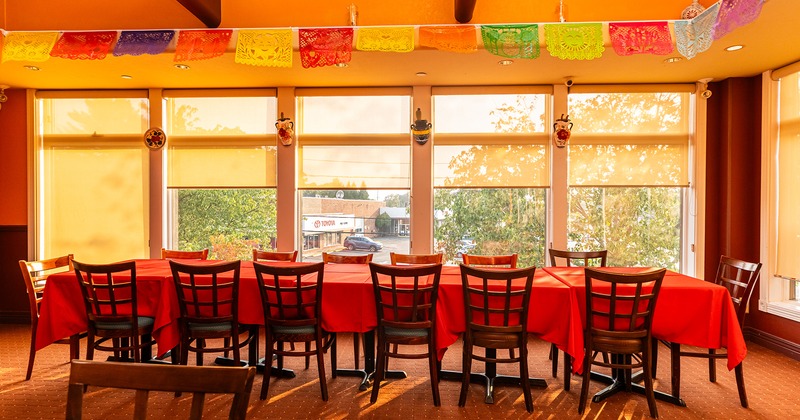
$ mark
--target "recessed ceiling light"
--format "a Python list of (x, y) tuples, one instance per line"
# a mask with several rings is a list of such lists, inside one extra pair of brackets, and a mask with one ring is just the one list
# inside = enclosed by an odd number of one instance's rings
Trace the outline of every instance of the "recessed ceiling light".
[(123, 79), (129, 80), (133, 78), (133, 77), (129, 75), (124, 74), (120, 76)]
[(344, 68), (348, 67), (348, 63), (341, 62), (339, 63), (334, 64), (334, 66), (340, 68)]
[(732, 45), (726, 48), (724, 49), (729, 52), (736, 51), (743, 49), (745, 47), (742, 45)]
[(670, 57), (666, 59), (662, 62), (669, 64), (678, 62), (682, 60), (682, 57)]
[(25, 65), (24, 68), (31, 71), (39, 71), (40, 69), (39, 67), (31, 65)]
[(416, 76), (420, 77), (424, 77), (428, 75), (426, 74), (428, 73), (424, 72), (421, 71), (416, 73)]
[(183, 64), (175, 64), (174, 67), (181, 70), (189, 70), (190, 68), (190, 66)]
[(514, 61), (509, 59), (499, 60), (498, 64), (502, 66), (508, 66), (513, 64), (514, 62)]

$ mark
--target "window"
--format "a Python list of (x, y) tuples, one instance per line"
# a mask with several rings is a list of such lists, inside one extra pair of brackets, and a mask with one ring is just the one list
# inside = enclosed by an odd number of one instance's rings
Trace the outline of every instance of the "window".
[(38, 258), (46, 258), (73, 253), (78, 260), (95, 263), (105, 263), (134, 258), (145, 258), (149, 253), (148, 149), (143, 145), (142, 134), (149, 128), (147, 92), (37, 92), (36, 108), (37, 124), (36, 184), (36, 245)]
[(320, 261), (322, 252), (373, 252), (373, 262), (390, 263), (389, 252), (409, 253), (408, 227), (410, 223), (409, 196), (411, 166), (410, 155), (411, 89), (397, 88), (393, 89), (297, 89), (299, 163), (298, 182), (300, 201), (303, 252), (302, 261)]
[(168, 228), (167, 243), (169, 247), (186, 250), (209, 248), (211, 259), (251, 259), (251, 248), (274, 249), (276, 230), (276, 130), (273, 124), (277, 117), (277, 103), (274, 91), (253, 91), (244, 92), (184, 91), (165, 91), (167, 130), (167, 186)]
[(684, 201), (689, 177), (690, 94), (681, 92), (579, 93), (569, 94), (568, 107), (571, 118), (576, 123), (569, 146), (569, 186), (568, 247), (571, 251), (608, 249), (609, 265), (665, 267), (677, 271), (681, 270)]
[(433, 93), (434, 123), (434, 233), (435, 251), (444, 253), (446, 262), (459, 262), (463, 253), (482, 254), (500, 254), (519, 253), (519, 266), (543, 265), (546, 239), (546, 192), (549, 185), (548, 129), (545, 122), (550, 120), (549, 96), (540, 89), (522, 88), (494, 93), (482, 93), (462, 89), (434, 88)]
[(777, 112), (774, 117), (777, 121), (777, 133), (764, 141), (770, 151), (763, 153), (765, 169), (769, 175), (764, 177), (771, 184), (767, 187), (771, 197), (768, 208), (762, 213), (766, 219), (762, 223), (763, 228), (769, 232), (769, 258), (763, 259), (770, 262), (762, 269), (761, 308), (767, 312), (795, 320), (800, 321), (800, 237), (800, 197), (797, 193), (797, 187), (800, 183), (800, 169), (797, 164), (800, 154), (800, 73), (792, 72), (779, 77), (777, 88)]

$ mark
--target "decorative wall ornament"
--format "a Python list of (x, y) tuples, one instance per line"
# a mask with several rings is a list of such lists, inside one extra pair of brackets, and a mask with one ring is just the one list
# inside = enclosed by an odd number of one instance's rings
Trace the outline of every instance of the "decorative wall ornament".
[(626, 56), (636, 54), (649, 54), (664, 55), (672, 53), (674, 49), (668, 24), (665, 20), (664, 22), (639, 22), (609, 23), (609, 35), (613, 46), (616, 53), (621, 56)]
[(461, 53), (473, 53), (477, 51), (476, 28), (473, 26), (430, 26), (428, 27), (419, 27), (419, 46), (435, 48), (439, 50)]
[(330, 66), (342, 63), (349, 63), (352, 57), (353, 28), (318, 28), (316, 29), (298, 29), (301, 63), (303, 68)]
[(432, 123), (426, 120), (422, 119), (421, 114), (421, 109), (417, 108), (415, 115), (415, 119), (414, 124), (411, 125), (411, 129), (414, 139), (418, 144), (423, 145), (429, 140), (432, 127)]
[(697, 54), (707, 50), (711, 45), (713, 41), (713, 31), (719, 9), (719, 3), (715, 3), (693, 19), (688, 21), (675, 21), (674, 27), (676, 36), (676, 45), (678, 52), (688, 59), (693, 58)]
[(259, 66), (280, 67), (292, 67), (292, 29), (282, 29), (280, 30), (242, 30), (238, 32), (235, 60), (236, 63)]
[(153, 150), (158, 150), (162, 148), (166, 143), (167, 139), (166, 135), (161, 128), (157, 127), (153, 127), (146, 131), (144, 135), (144, 142), (147, 148)]
[(276, 121), (275, 126), (277, 130), (277, 135), (281, 142), (285, 146), (290, 146), (293, 142), (293, 127), (294, 123), (290, 118), (286, 117), (281, 112), (281, 117)]
[(164, 52), (174, 37), (176, 31), (168, 30), (163, 31), (122, 31), (114, 48), (113, 55), (118, 56), (127, 55), (138, 56), (143, 54), (154, 55), (160, 54)]
[(356, 48), (361, 51), (405, 52), (410, 52), (414, 50), (414, 27), (386, 27), (364, 28), (360, 29), (357, 33)]
[(91, 60), (100, 60), (105, 58), (117, 36), (117, 31), (104, 31), (102, 32), (67, 32), (63, 33), (54, 46), (50, 54), (51, 56), (56, 57), (72, 59)]
[(535, 24), (531, 25), (485, 25), (481, 26), (481, 34), (485, 49), (492, 54), (509, 58), (535, 59), (539, 57), (540, 53), (538, 30), (538, 25)]
[(50, 54), (59, 36), (59, 32), (8, 32), (5, 36), (3, 47), (2, 62), (13, 61), (25, 61), (42, 62), (46, 61), (51, 57)]
[(221, 56), (225, 53), (232, 35), (232, 30), (183, 30), (179, 32), (174, 61), (178, 62), (196, 60), (203, 60)]
[(554, 122), (553, 127), (554, 132), (553, 137), (554, 143), (557, 147), (562, 148), (566, 146), (571, 136), (571, 131), (573, 124), (570, 120), (568, 115), (561, 114), (561, 117)]
[(714, 39), (716, 40), (721, 38), (735, 29), (752, 22), (758, 17), (764, 4), (764, 0), (722, 0), (714, 27)]
[(545, 25), (545, 40), (548, 50), (552, 56), (565, 60), (590, 60), (601, 57), (605, 48), (603, 44), (602, 23), (587, 23), (585, 24), (549, 24)]
[(700, 4), (698, 0), (692, 0), (692, 3), (683, 10), (681, 14), (681, 19), (688, 20), (692, 19), (696, 17), (706, 9), (705, 7)]

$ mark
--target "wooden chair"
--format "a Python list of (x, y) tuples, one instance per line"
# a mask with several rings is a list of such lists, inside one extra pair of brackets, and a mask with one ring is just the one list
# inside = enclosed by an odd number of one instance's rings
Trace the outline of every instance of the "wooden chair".
[(487, 267), (501, 267), (516, 268), (518, 259), (518, 254), (515, 253), (510, 255), (472, 255), (464, 253), (462, 257), (463, 264), (468, 266)]
[[(554, 267), (561, 266), (578, 266), (587, 267), (592, 266), (607, 267), (607, 250), (591, 251), (567, 251), (550, 248), (548, 251), (550, 256), (550, 265)], [(564, 390), (570, 391), (571, 365), (568, 354), (564, 353), (565, 360), (564, 369)], [(549, 357), (552, 361), (552, 376), (557, 378), (558, 364), (558, 349), (555, 344), (551, 344), (550, 354)], [(604, 360), (608, 360), (604, 353)]]
[[(278, 356), (278, 369), (282, 370), (283, 356), (307, 357), (316, 355), (322, 397), (323, 401), (328, 401), (328, 394), (323, 353), (326, 347), (330, 347), (333, 377), (336, 377), (336, 344), (335, 335), (328, 333), (322, 329), (321, 322), (322, 293), (324, 264), (320, 263), (291, 267), (281, 267), (255, 263), (253, 265), (258, 280), (265, 317), (266, 347), (266, 360), (271, 361), (274, 354)], [(265, 400), (268, 393), (271, 369), (267, 365), (264, 374), (260, 398)], [(284, 342), (294, 343), (299, 342), (305, 343), (305, 351), (283, 350)], [(309, 348), (312, 341), (316, 344), (313, 351)]]
[[(631, 370), (641, 368), (645, 386), (645, 392), (651, 417), (658, 417), (653, 388), (653, 381), (651, 373), (651, 326), (656, 302), (666, 270), (662, 269), (643, 273), (629, 274), (602, 271), (592, 268), (585, 268), (586, 304), (584, 330), (585, 338), (584, 367), (582, 387), (578, 411), (583, 415), (588, 395), (591, 370), (592, 365), (611, 368), (614, 381), (607, 395), (610, 395), (621, 389), (631, 390)], [(595, 360), (599, 353), (612, 354), (609, 362)]]
[[(36, 352), (36, 336), (38, 327), (39, 311), (40, 304), (46, 281), (48, 275), (56, 272), (72, 270), (73, 255), (69, 254), (64, 256), (54, 258), (35, 261), (18, 260), (23, 279), (25, 283), (29, 301), (31, 325), (31, 334), (29, 358), (26, 376), (26, 381), (31, 378)], [(80, 358), (79, 341), (80, 337), (85, 337), (87, 333), (82, 333), (78, 335), (56, 341), (56, 343), (63, 344), (70, 344), (70, 360)]]
[[(134, 260), (109, 264), (88, 264), (73, 260), (73, 264), (84, 301), (88, 318), (87, 343), (87, 360), (93, 360), (94, 351), (98, 350), (114, 352), (115, 358), (127, 359), (127, 353), (131, 351), (134, 362), (150, 359), (155, 341), (151, 338), (155, 318), (138, 316), (137, 299), (136, 267)], [(111, 345), (104, 344), (111, 340)]]
[(273, 251), (264, 251), (256, 249), (253, 249), (253, 261), (278, 261), (295, 262), (297, 258), (298, 251), (281, 252)]
[[(470, 379), (472, 360), (477, 360), (493, 366), (499, 363), (518, 363), (526, 408), (528, 412), (533, 412), (533, 403), (528, 372), (527, 348), (528, 336), (527, 328), (528, 312), (535, 267), (503, 270), (473, 267), (461, 264), (461, 274), (464, 297), (466, 327), (462, 355), (462, 384), (458, 406), (465, 407)], [(497, 356), (496, 349), (509, 349), (509, 358), (501, 358)], [(485, 347), (485, 356), (474, 352), (474, 346)], [(487, 387), (492, 388), (494, 378), (490, 376)], [(514, 357), (513, 349), (519, 349), (519, 357)]]
[[(322, 254), (322, 262), (326, 264), (369, 264), (372, 260), (373, 254), (353, 255), (347, 255), (331, 254), (324, 252)], [(358, 370), (360, 363), (360, 350), (362, 346), (361, 341), (361, 334), (357, 333), (353, 333), (354, 353), (354, 359), (355, 369)]]
[[(66, 413), (66, 420), (80, 420), (82, 416), (83, 395), (85, 387), (90, 385), (95, 386), (136, 390), (133, 418), (139, 420), (146, 420), (147, 400), (149, 391), (178, 392), (192, 392), (193, 396), (189, 419), (201, 420), (206, 394), (233, 394), (228, 419), (245, 420), (256, 367), (221, 367), (181, 366), (158, 364), (131, 364), (108, 362), (96, 362), (73, 360), (71, 364)], [(120, 413), (115, 412), (114, 416), (118, 417)]]
[(441, 264), (443, 260), (443, 253), (433, 254), (399, 254), (392, 252), (390, 252), (391, 265), (410, 264)]
[[(729, 291), (735, 308), (740, 327), (743, 327), (747, 311), (747, 307), (753, 292), (758, 286), (760, 271), (762, 264), (747, 262), (722, 255), (714, 282), (719, 285), (726, 287)], [(661, 341), (671, 348), (672, 380), (672, 393), (675, 397), (680, 395), (681, 357), (707, 358), (709, 369), (709, 382), (716, 382), (716, 359), (727, 359), (727, 352), (718, 352), (714, 349), (707, 349), (707, 352), (689, 351), (682, 350), (680, 344)], [(744, 380), (742, 362), (734, 368), (741, 406), (748, 408), (748, 403)], [(652, 374), (655, 376), (655, 361)]]
[[(209, 265), (187, 264), (169, 260), (180, 309), (179, 327), (180, 331), (180, 352), (179, 363), (186, 365), (189, 351), (195, 352), (198, 366), (203, 366), (203, 354), (213, 352), (225, 352), (232, 351), (235, 365), (240, 363), (240, 348), (250, 343), (255, 333), (251, 328), (246, 339), (240, 341), (240, 335), (244, 329), (240, 327), (238, 320), (238, 302), (240, 267), (241, 261), (222, 262)], [(206, 347), (206, 339), (224, 339), (220, 347)]]
[(322, 254), (322, 262), (326, 264), (332, 263), (335, 264), (367, 264), (372, 261), (373, 254), (353, 255), (349, 255), (331, 254), (324, 252)]
[[(389, 357), (408, 359), (418, 359), (427, 358), (429, 362), (430, 376), (434, 403), (437, 407), (441, 405), (438, 383), (438, 373), (440, 369), (435, 342), (436, 332), (436, 307), (442, 264), (428, 265), (415, 265), (401, 266), (370, 263), (370, 268), (376, 305), (377, 319), (377, 344), (376, 369), (370, 401), (376, 403), (381, 383), (385, 377)], [(398, 350), (399, 345), (427, 345), (426, 352), (402, 353)], [(390, 350), (390, 344), (397, 345)]]
[(206, 248), (200, 251), (191, 251), (169, 250), (162, 248), (161, 251), (161, 259), (188, 259), (203, 260), (207, 260), (209, 252), (210, 251)]

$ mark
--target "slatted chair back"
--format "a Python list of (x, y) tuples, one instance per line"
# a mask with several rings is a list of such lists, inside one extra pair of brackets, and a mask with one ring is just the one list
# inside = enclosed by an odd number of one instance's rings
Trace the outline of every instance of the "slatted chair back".
[(186, 259), (207, 260), (209, 252), (208, 248), (198, 251), (192, 251), (170, 250), (163, 248), (161, 250), (161, 259)]
[(297, 258), (298, 250), (285, 252), (271, 251), (264, 251), (256, 249), (253, 249), (253, 261), (260, 261), (295, 262)]
[[(30, 379), (35, 358), (35, 341), (38, 327), (39, 309), (47, 277), (51, 274), (64, 271), (68, 271), (73, 269), (73, 254), (53, 258), (34, 261), (19, 260), (19, 265), (28, 296), (31, 322), (31, 336), (29, 357), (29, 361), (26, 376), (26, 380)], [(57, 343), (64, 344), (70, 344), (70, 359), (78, 358), (79, 352), (77, 337), (73, 339), (58, 340)]]
[(193, 394), (189, 418), (195, 420), (201, 419), (206, 394), (233, 394), (228, 419), (242, 420), (246, 418), (248, 404), (255, 374), (255, 367), (212, 367), (153, 364), (136, 364), (75, 360), (71, 361), (66, 414), (67, 420), (81, 420), (84, 391), (86, 386), (93, 386), (136, 390), (133, 418), (139, 420), (146, 419), (149, 391), (178, 392), (189, 392)]
[[(588, 267), (592, 266), (607, 267), (607, 250), (591, 251), (569, 251), (553, 249), (549, 249), (551, 266), (577, 266)], [(564, 264), (558, 264), (563, 260)]]
[(390, 252), (390, 257), (391, 265), (410, 264), (441, 264), (443, 260), (443, 253), (431, 254), (401, 254)]
[[(136, 362), (140, 361), (139, 348), (145, 346), (152, 346), (152, 339), (140, 344), (139, 335), (148, 335), (152, 332), (153, 318), (138, 316), (136, 266), (134, 261), (126, 261), (108, 264), (89, 264), (73, 260), (73, 265), (85, 304), (88, 321), (88, 335), (87, 358), (91, 360), (94, 349), (117, 352), (131, 350)], [(122, 338), (132, 338), (129, 346), (113, 344), (109, 347), (103, 344), (107, 339)], [(103, 337), (95, 342), (94, 337)]]
[(715, 283), (727, 288), (730, 294), (735, 307), (739, 324), (743, 327), (749, 301), (759, 281), (761, 263), (752, 263), (722, 255), (720, 261), (715, 279)]
[(462, 258), (463, 264), (468, 266), (485, 267), (498, 267), (517, 268), (518, 254), (502, 255), (474, 255), (463, 253)]
[(373, 254), (354, 255), (348, 255), (332, 254), (324, 252), (322, 254), (322, 261), (326, 264), (330, 263), (335, 264), (367, 264), (372, 261)]

